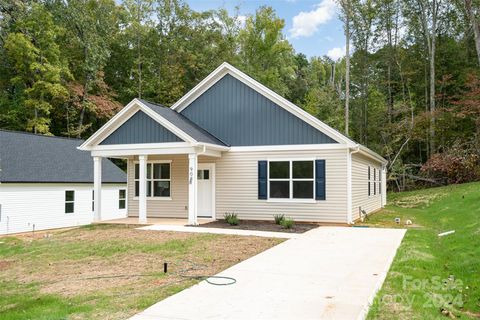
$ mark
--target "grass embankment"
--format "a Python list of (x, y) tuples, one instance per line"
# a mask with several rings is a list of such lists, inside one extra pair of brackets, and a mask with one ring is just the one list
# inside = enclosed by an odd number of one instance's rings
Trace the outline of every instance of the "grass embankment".
[[(2, 320), (15, 319), (125, 319), (155, 303), (192, 285), (200, 280), (194, 276), (213, 275), (282, 241), (277, 239), (201, 234), (173, 233), (137, 230), (121, 225), (95, 225), (69, 230), (0, 238), (0, 316)], [(168, 274), (163, 273), (163, 262), (168, 262)]]
[[(480, 318), (480, 182), (396, 194), (392, 194), (387, 207), (379, 213), (372, 215), (366, 224), (372, 226), (409, 228), (398, 251), (382, 288), (379, 292), (369, 313), (368, 319), (444, 319), (448, 318), (475, 319)], [(437, 234), (455, 229), (455, 233), (441, 237)], [(401, 223), (397, 225), (394, 221), (396, 217), (401, 218)], [(412, 225), (405, 226), (406, 220), (411, 220)]]

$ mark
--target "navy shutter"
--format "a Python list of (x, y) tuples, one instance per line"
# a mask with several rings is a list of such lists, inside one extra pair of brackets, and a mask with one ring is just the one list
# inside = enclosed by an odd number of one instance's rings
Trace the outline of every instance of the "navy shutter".
[(267, 199), (267, 161), (263, 160), (262, 161), (258, 161), (258, 199)]
[(326, 193), (325, 164), (325, 160), (315, 160), (315, 199), (318, 200), (325, 200), (326, 198)]

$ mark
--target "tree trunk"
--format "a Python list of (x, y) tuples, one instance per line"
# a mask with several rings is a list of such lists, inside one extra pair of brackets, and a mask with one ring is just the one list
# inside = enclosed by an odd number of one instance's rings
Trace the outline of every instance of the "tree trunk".
[(476, 49), (478, 62), (480, 66), (480, 27), (476, 19), (472, 6), (472, 0), (465, 0), (465, 4), (466, 12), (473, 30)]
[(137, 49), (138, 57), (137, 55), (138, 60), (137, 64), (138, 72), (138, 98), (141, 98), (142, 94), (142, 71), (141, 50), (141, 38), (140, 40), (141, 34), (141, 17), (140, 13), (141, 9), (141, 4), (140, 0), (138, 0), (137, 3), (137, 17), (138, 21), (137, 40)]
[(348, 137), (349, 133), (349, 110), (350, 88), (350, 16), (349, 18), (350, 13), (350, 9), (348, 1), (347, 2), (346, 19), (345, 24), (346, 46), (346, 60), (345, 83), (345, 133)]
[(435, 127), (436, 117), (435, 113), (436, 109), (435, 98), (435, 62), (436, 40), (437, 18), (438, 7), (437, 6), (437, 0), (433, 0), (432, 24), (432, 28), (430, 38), (430, 75), (430, 131), (430, 154), (432, 155), (436, 153), (435, 136)]

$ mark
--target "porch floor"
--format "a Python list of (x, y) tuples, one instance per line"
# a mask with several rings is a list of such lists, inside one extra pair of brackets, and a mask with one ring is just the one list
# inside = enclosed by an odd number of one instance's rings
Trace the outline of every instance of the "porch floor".
[[(184, 226), (188, 224), (188, 218), (147, 218), (147, 223), (140, 223), (138, 217), (127, 217), (125, 218), (115, 219), (109, 220), (105, 220), (95, 223), (102, 224), (118, 224), (141, 225), (169, 225)], [(198, 218), (197, 220), (198, 224), (205, 224), (210, 222), (215, 221), (215, 219), (209, 218)]]

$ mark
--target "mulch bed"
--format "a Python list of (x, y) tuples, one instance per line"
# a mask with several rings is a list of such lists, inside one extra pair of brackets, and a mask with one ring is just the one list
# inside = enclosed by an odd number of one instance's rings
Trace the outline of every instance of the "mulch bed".
[(218, 228), (248, 230), (268, 231), (273, 232), (301, 233), (311, 230), (320, 226), (321, 225), (316, 223), (300, 222), (295, 222), (294, 226), (290, 229), (286, 229), (276, 224), (272, 221), (243, 220), (240, 221), (239, 225), (233, 226), (222, 220), (219, 220), (199, 225), (199, 227)]

